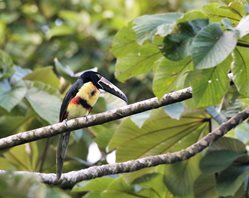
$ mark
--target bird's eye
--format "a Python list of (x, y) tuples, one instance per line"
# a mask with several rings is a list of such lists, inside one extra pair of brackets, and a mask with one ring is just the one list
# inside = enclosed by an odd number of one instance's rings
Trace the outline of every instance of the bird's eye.
[(92, 91), (91, 91), (90, 95), (93, 96), (95, 95), (96, 91), (94, 90)]

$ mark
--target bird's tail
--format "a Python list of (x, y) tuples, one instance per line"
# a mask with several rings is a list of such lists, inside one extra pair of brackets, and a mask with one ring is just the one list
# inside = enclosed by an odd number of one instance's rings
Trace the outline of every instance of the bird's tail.
[(58, 181), (59, 180), (61, 176), (63, 168), (63, 164), (65, 157), (66, 152), (68, 145), (70, 136), (70, 132), (66, 132), (62, 134), (61, 134), (59, 138), (58, 146), (57, 147), (57, 151), (56, 160), (57, 168), (56, 173)]

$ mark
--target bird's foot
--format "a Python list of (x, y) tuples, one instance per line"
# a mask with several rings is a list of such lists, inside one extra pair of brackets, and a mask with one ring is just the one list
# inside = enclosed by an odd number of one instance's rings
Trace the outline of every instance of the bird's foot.
[(63, 120), (63, 123), (65, 127), (68, 127), (67, 123), (68, 119), (67, 118)]

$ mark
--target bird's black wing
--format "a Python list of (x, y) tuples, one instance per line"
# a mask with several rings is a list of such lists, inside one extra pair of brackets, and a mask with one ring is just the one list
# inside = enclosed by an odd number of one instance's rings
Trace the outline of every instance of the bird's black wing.
[(71, 99), (75, 96), (82, 85), (83, 84), (82, 80), (78, 79), (70, 88), (66, 94), (63, 100), (60, 110), (59, 120), (60, 122), (64, 120), (65, 118), (66, 120), (67, 114), (66, 116), (67, 107)]

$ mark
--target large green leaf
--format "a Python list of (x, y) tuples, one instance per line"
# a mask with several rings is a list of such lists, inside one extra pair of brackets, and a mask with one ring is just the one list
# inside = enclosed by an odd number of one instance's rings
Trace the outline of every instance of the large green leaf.
[(237, 88), (240, 93), (241, 94), (245, 96), (249, 96), (249, 83), (245, 83), (248, 82), (249, 82), (249, 56), (248, 58), (249, 49), (247, 48), (237, 47), (235, 51), (234, 52), (234, 60), (232, 66), (232, 71), (234, 79), (234, 82)]
[(204, 6), (203, 5), (203, 10), (206, 15), (207, 13), (207, 15), (212, 22), (220, 22), (222, 19), (227, 18), (233, 22), (233, 23), (236, 22), (240, 21), (241, 17), (241, 16), (239, 12), (236, 12), (232, 9), (228, 9), (230, 8), (224, 5), (225, 4), (215, 3), (210, 3)]
[(199, 166), (198, 168), (200, 156), (198, 155), (185, 161), (174, 164), (173, 164), (166, 166), (165, 177), (165, 182), (169, 190), (176, 196), (181, 196), (193, 194), (193, 187), (195, 179), (200, 175)]
[(214, 175), (210, 175), (202, 174), (195, 180), (194, 187), (194, 194), (196, 198), (200, 197), (203, 198), (219, 198), (219, 196), (216, 189), (216, 184), (215, 177)]
[(226, 59), (236, 46), (237, 42), (237, 32), (235, 31), (226, 31), (224, 32), (219, 24), (210, 24), (202, 29), (197, 35), (194, 39), (192, 45), (192, 55), (194, 66), (198, 69), (209, 68), (213, 67), (217, 65)]
[(186, 77), (189, 71), (192, 70), (192, 62), (189, 57), (180, 61), (171, 61), (165, 58), (163, 58), (163, 59), (157, 66), (154, 73), (153, 84), (153, 91), (156, 96), (160, 98), (164, 95), (164, 94), (177, 89), (180, 89), (184, 87), (184, 80)]
[(231, 196), (235, 195), (235, 194), (243, 184), (245, 179), (249, 176), (249, 166), (247, 165), (232, 165), (218, 175), (217, 180), (217, 188), (219, 195), (224, 196)]
[(137, 42), (141, 45), (147, 40), (151, 40), (153, 39), (155, 35), (165, 36), (172, 31), (173, 28), (177, 19), (183, 15), (180, 13), (166, 13), (164, 14), (146, 15), (139, 17), (134, 20), (134, 25), (133, 29), (136, 33), (137, 37)]
[(114, 179), (110, 177), (101, 177), (103, 178), (98, 178), (88, 181), (83, 181), (78, 183), (73, 187), (72, 192), (78, 192), (95, 191), (101, 191), (101, 192), (105, 190), (110, 184), (110, 183), (114, 181)]
[(227, 58), (227, 59), (217, 66), (213, 68), (202, 70), (196, 70), (192, 72), (188, 75), (188, 79), (193, 89), (193, 97), (196, 105), (199, 106), (208, 106), (213, 105), (218, 103), (225, 94), (227, 91), (229, 87), (229, 79), (227, 75), (230, 67), (231, 61), (231, 57)]
[(8, 151), (4, 153), (3, 157), (0, 157), (0, 164), (4, 163), (7, 164), (8, 164), (7, 170), (13, 170), (11, 169), (21, 170), (32, 171), (36, 171), (36, 167), (38, 159), (38, 148), (36, 142), (34, 142), (32, 143), (23, 145), (9, 149)]
[(207, 153), (202, 159), (200, 163), (200, 167), (203, 173), (208, 174), (216, 173), (221, 171), (225, 169), (233, 163), (233, 161), (242, 156), (242, 153), (238, 153), (233, 151), (225, 150), (222, 150), (218, 151), (212, 151)]
[[(139, 196), (152, 197), (163, 197), (172, 198), (173, 196), (166, 187), (164, 183), (164, 174), (158, 172), (156, 169), (157, 172), (149, 173), (143, 175), (135, 179), (132, 183), (137, 189), (137, 194), (141, 195)], [(166, 168), (163, 168), (163, 173), (164, 173), (164, 169)]]
[(125, 119), (118, 128), (111, 141), (109, 145), (110, 149), (117, 149), (117, 161), (126, 161), (131, 159), (135, 159), (146, 156), (159, 154), (172, 151), (176, 151), (185, 148), (190, 145), (197, 141), (199, 137), (208, 131), (208, 123), (202, 120), (206, 118), (205, 115), (197, 113), (192, 113), (188, 115), (184, 115), (180, 120), (176, 120), (171, 118), (166, 115), (163, 109), (153, 110), (149, 119), (146, 120), (141, 128), (137, 127), (129, 118)]
[(136, 43), (136, 36), (132, 29), (131, 24), (125, 27), (118, 32), (115, 37), (113, 41), (112, 52), (117, 58), (117, 62), (115, 68), (115, 75), (119, 81), (124, 81), (140, 74), (146, 73), (150, 71), (153, 67), (157, 60), (162, 57), (162, 56), (157, 46), (150, 43), (145, 44), (141, 46)]
[(64, 192), (58, 189), (49, 187), (42, 183), (37, 177), (30, 175), (21, 176), (10, 173), (10, 174), (0, 176), (0, 197), (12, 198), (16, 197), (23, 198), (29, 197), (32, 198), (36, 197), (43, 198), (51, 198), (49, 197), (58, 198), (56, 197), (65, 198), (69, 198), (69, 196)]
[(34, 70), (32, 73), (29, 74), (24, 78), (25, 80), (38, 81), (45, 83), (56, 89), (59, 89), (59, 83), (60, 83), (58, 78), (55, 74), (52, 67), (45, 67)]
[(38, 115), (49, 123), (54, 123), (58, 122), (59, 110), (61, 103), (61, 99), (54, 92), (53, 94), (53, 89), (51, 92), (51, 88), (40, 82), (36, 82), (34, 83), (29, 83), (30, 88), (27, 93), (26, 98), (27, 100), (30, 104), (33, 109)]
[(21, 101), (24, 97), (26, 95), (27, 89), (23, 81), (20, 81), (16, 83), (13, 85), (10, 84), (8, 80), (4, 80), (0, 82), (0, 106), (9, 112), (19, 103), (21, 102)]
[(175, 33), (170, 34), (165, 37), (163, 41), (163, 46), (161, 49), (162, 52), (168, 59), (177, 61), (191, 55), (192, 46), (192, 42), (198, 32), (203, 28), (209, 24), (209, 21), (206, 19), (198, 19), (194, 20), (180, 23), (177, 26), (177, 32)]

